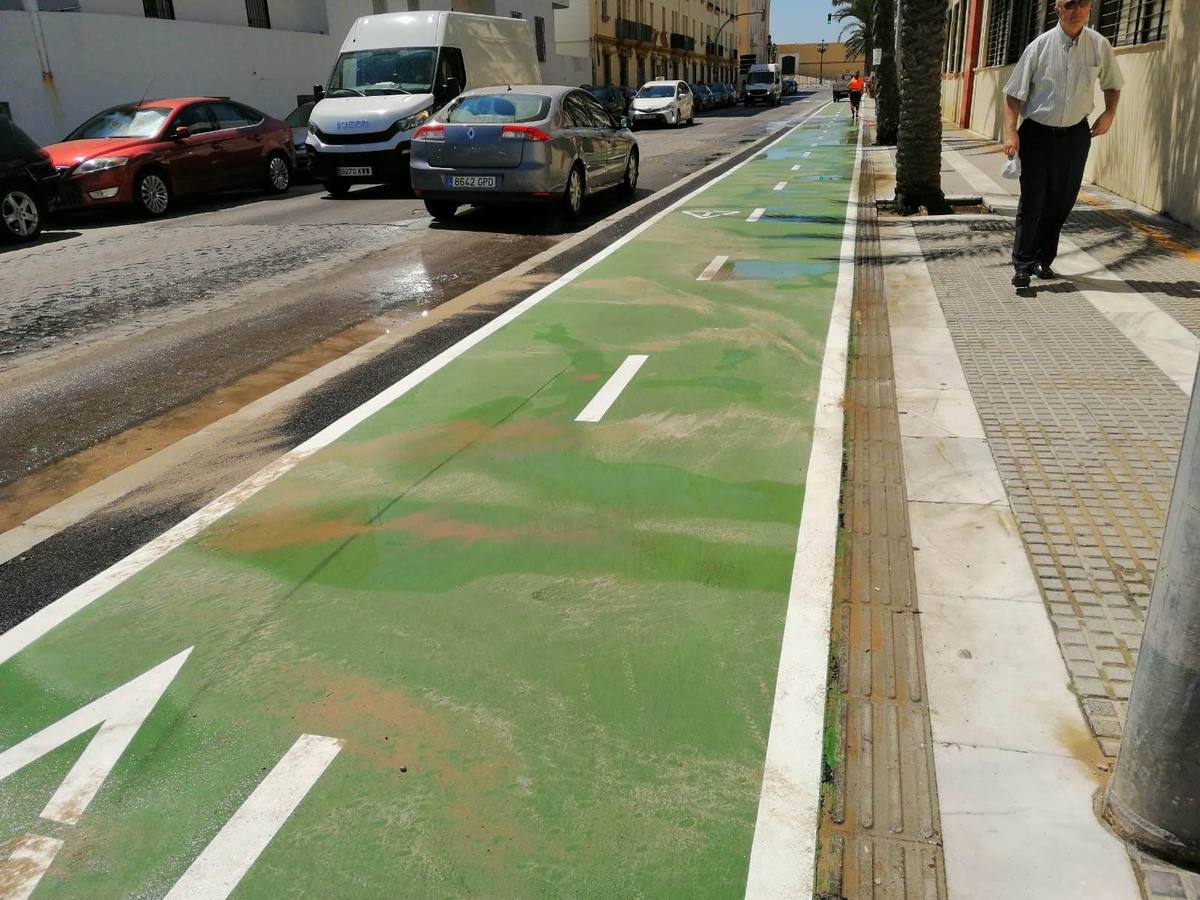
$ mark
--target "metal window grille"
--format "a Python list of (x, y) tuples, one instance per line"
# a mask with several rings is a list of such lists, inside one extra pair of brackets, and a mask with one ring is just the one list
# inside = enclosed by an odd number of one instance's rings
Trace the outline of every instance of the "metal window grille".
[(175, 15), (173, 5), (173, 0), (143, 0), (144, 13), (147, 18), (175, 19)]
[(1047, 0), (994, 0), (989, 13), (988, 32), (985, 59), (985, 66), (995, 66), (1015, 63), (1027, 45), (1045, 29)]
[(246, 6), (248, 25), (252, 27), (269, 29), (271, 26), (268, 5), (268, 0), (246, 0)]
[(1123, 46), (1161, 41), (1167, 39), (1171, 0), (1103, 0), (1100, 6), (1097, 30), (1115, 46)]
[(535, 42), (538, 61), (545, 62), (547, 58), (546, 53), (545, 19), (540, 16), (534, 16), (534, 23)]

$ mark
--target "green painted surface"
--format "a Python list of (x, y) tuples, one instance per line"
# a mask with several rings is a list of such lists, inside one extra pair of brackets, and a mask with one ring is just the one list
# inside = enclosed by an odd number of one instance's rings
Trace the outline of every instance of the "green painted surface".
[[(66, 841), (36, 896), (148, 897), (164, 895), (302, 732), (343, 738), (346, 746), (236, 888), (236, 897), (727, 897), (741, 894), (748, 864), (824, 342), (836, 278), (854, 148), (845, 110), (831, 107), (776, 148), (695, 198), (685, 209), (738, 209), (739, 215), (699, 220), (679, 210), (217, 523), (0, 666), (0, 751), (192, 645), (195, 649), (76, 827), (48, 824), (37, 815), (90, 738), (90, 733), (0, 782), (0, 842), (29, 831)], [(650, 358), (598, 425), (573, 420), (627, 354)], [(695, 277), (719, 253), (732, 260), (718, 279), (698, 284)], [(759, 205), (769, 213), (753, 225), (744, 218)]]

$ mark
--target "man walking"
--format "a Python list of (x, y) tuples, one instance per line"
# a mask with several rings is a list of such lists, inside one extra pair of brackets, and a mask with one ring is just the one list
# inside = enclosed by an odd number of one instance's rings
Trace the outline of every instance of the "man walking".
[[(1108, 133), (1115, 115), (1123, 80), (1110, 43), (1087, 25), (1092, 0), (1055, 0), (1058, 26), (1042, 34), (1027, 46), (1004, 89), (1006, 96), (1004, 153), (1011, 158), (1019, 153), (1021, 166), (1020, 193), (1013, 253), (1013, 285), (1019, 289), (1029, 287), (1032, 275), (1045, 279), (1057, 278), (1051, 266), (1056, 258), (1061, 229), (1076, 202), (1092, 138)], [(1092, 126), (1088, 125), (1097, 79), (1104, 94), (1105, 109)], [(1025, 118), (1018, 130), (1018, 116)]]

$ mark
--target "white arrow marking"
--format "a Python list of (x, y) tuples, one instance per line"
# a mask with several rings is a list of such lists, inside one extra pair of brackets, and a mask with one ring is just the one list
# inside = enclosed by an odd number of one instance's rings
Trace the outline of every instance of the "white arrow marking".
[(31, 834), (26, 834), (14, 839), (0, 849), (0, 887), (6, 900), (26, 900), (33, 892), (63, 844), (62, 840)]
[(0, 781), (98, 725), (100, 728), (41, 813), (43, 818), (69, 825), (76, 824), (144, 721), (178, 673), (193, 648), (188, 649), (33, 735), (0, 755)]

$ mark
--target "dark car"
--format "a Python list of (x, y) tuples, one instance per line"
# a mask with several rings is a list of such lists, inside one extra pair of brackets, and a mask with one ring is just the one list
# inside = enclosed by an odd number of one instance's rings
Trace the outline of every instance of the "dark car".
[(603, 105), (618, 122), (627, 115), (628, 101), (621, 90), (611, 85), (600, 86), (592, 85), (586, 85), (582, 88), (587, 91)]
[(49, 154), (42, 150), (19, 128), (6, 117), (0, 117), (0, 240), (12, 242), (33, 240), (40, 233), (48, 213), (48, 201), (52, 194), (56, 173)]
[(714, 98), (714, 105), (719, 108), (723, 108), (730, 105), (730, 99), (727, 94), (725, 85), (721, 83), (710, 83), (708, 87)]
[(309, 172), (313, 169), (315, 155), (311, 146), (307, 144), (308, 128), (312, 111), (315, 106), (315, 101), (308, 101), (297, 106), (283, 121), (291, 128), (295, 157), (295, 170), (297, 174)]
[(689, 85), (695, 97), (696, 105), (700, 111), (706, 111), (713, 108), (715, 104), (714, 98), (712, 93), (706, 85), (699, 83)]
[(112, 107), (87, 120), (60, 143), (45, 147), (61, 177), (61, 202), (67, 206), (133, 205), (141, 214), (156, 217), (166, 214), (175, 196), (206, 193), (238, 187), (260, 186), (270, 193), (284, 193), (289, 189), (295, 164), (291, 129), (286, 123), (226, 97), (197, 97), (149, 100)]

